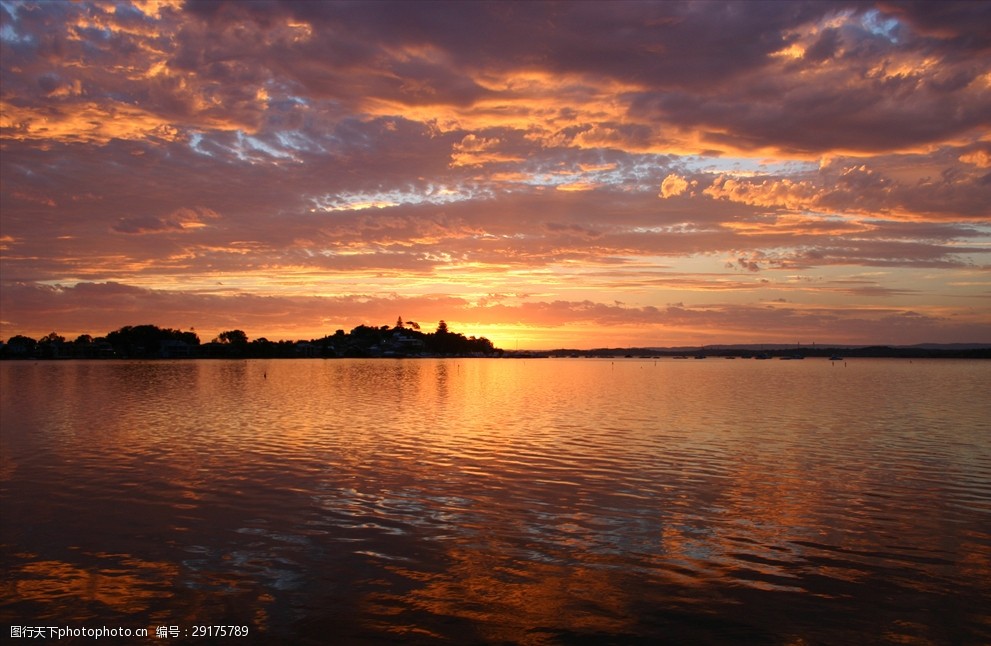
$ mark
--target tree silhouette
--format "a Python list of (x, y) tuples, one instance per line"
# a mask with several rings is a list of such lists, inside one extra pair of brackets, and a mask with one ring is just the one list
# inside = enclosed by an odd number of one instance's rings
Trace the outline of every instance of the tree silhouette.
[(16, 335), (9, 338), (4, 349), (5, 356), (10, 356), (22, 358), (33, 356), (38, 342), (33, 338), (22, 335)]
[(163, 341), (180, 341), (192, 346), (199, 346), (199, 340), (195, 332), (183, 332), (179, 330), (165, 328), (165, 329), (150, 325), (126, 326), (107, 334), (106, 340), (111, 344), (118, 355), (125, 357), (137, 357), (148, 358), (161, 356)]
[[(446, 321), (441, 320), (433, 333), (422, 332), (418, 323), (398, 317), (395, 327), (359, 325), (347, 333), (339, 328), (333, 335), (314, 340), (294, 342), (288, 340), (273, 342), (262, 337), (249, 343), (248, 335), (241, 329), (227, 330), (219, 334), (210, 345), (202, 346), (194, 330), (184, 331), (150, 325), (126, 326), (108, 333), (105, 337), (93, 337), (87, 334), (79, 335), (71, 344), (54, 331), (38, 341), (21, 335), (12, 337), (0, 347), (0, 358), (93, 358), (112, 357), (148, 359), (153, 358), (218, 357), (276, 357), (293, 358), (301, 356), (346, 357), (490, 355), (500, 353), (487, 338), (470, 337), (451, 331)], [(300, 346), (315, 346), (315, 350), (307, 347), (303, 353)]]
[(248, 342), (248, 335), (243, 331), (238, 329), (221, 332), (217, 339), (221, 343), (235, 345), (246, 345)]

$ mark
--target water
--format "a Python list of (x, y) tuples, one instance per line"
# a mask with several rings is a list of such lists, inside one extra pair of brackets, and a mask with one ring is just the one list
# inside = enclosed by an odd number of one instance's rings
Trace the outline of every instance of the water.
[(359, 360), (116, 362), (3, 362), (1, 404), (0, 628), (66, 626), (177, 627), (180, 637), (135, 641), (178, 644), (199, 625), (246, 625), (249, 637), (218, 639), (214, 643), (514, 643), (527, 644), (620, 643), (870, 643), (963, 644), (991, 642), (991, 362), (876, 360), (735, 361), (705, 360)]

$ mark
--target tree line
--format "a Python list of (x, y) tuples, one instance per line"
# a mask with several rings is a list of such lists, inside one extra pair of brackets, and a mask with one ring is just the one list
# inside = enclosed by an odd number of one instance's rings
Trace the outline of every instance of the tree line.
[(318, 339), (291, 341), (270, 341), (263, 337), (251, 340), (243, 329), (226, 330), (210, 341), (203, 344), (194, 330), (184, 331), (150, 325), (125, 326), (99, 337), (83, 334), (70, 341), (54, 331), (38, 340), (19, 334), (0, 344), (0, 359), (12, 359), (189, 358), (406, 357), (429, 356), (489, 356), (503, 354), (487, 339), (453, 332), (442, 319), (434, 332), (423, 332), (416, 322), (404, 322), (400, 316), (394, 326), (376, 326), (360, 325), (346, 333), (342, 329)]

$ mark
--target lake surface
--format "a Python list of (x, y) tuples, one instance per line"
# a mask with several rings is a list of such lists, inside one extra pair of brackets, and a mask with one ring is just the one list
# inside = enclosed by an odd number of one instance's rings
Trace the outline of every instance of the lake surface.
[(13, 626), (73, 626), (174, 627), (191, 638), (195, 625), (247, 625), (248, 637), (214, 639), (213, 643), (520, 643), (991, 644), (991, 362), (957, 360), (733, 361), (711, 358), (704, 361), (552, 359), (3, 362), (0, 366), (0, 566), (0, 638)]

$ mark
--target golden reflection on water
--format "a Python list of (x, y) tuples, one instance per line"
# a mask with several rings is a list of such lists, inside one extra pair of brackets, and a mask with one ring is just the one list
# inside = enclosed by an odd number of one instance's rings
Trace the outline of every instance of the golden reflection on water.
[[(566, 632), (601, 634), (623, 634), (630, 625), (630, 597), (638, 592), (633, 588), (624, 589), (611, 569), (590, 567), (570, 567), (546, 563), (515, 562), (498, 557), (498, 545), (493, 548), (484, 551), (454, 547), (446, 553), (450, 564), (442, 577), (432, 577), (402, 600), (402, 604), (441, 617), (455, 617), (471, 623), (482, 641), (490, 643), (543, 643), (555, 633)], [(368, 599), (369, 605), (389, 608), (388, 594)], [(384, 622), (379, 628), (391, 632), (414, 630), (416, 626), (398, 626)], [(396, 572), (414, 577), (418, 574), (397, 567)], [(580, 613), (573, 612), (576, 605), (584, 610)]]
[[(227, 618), (288, 639), (299, 627), (338, 622), (343, 641), (388, 636), (546, 644), (598, 636), (650, 637), (674, 631), (690, 640), (843, 641), (855, 630), (893, 641), (940, 641), (991, 635), (989, 613), (978, 603), (991, 592), (991, 535), (984, 521), (991, 512), (991, 406), (981, 395), (990, 384), (988, 364), (933, 362), (924, 371), (899, 362), (853, 362), (843, 370), (822, 362), (773, 362), (385, 360), (381, 361), (271, 361), (99, 362), (2, 365), (3, 594), (0, 616), (14, 623), (25, 608), (67, 620), (127, 615), (166, 624)], [(934, 614), (953, 612), (958, 627), (945, 634)]]
[(95, 554), (87, 556), (105, 563), (101, 568), (83, 568), (73, 563), (53, 560), (38, 560), (36, 555), (19, 554), (18, 559), (28, 560), (8, 574), (5, 595), (9, 598), (28, 599), (44, 604), (49, 617), (56, 618), (65, 614), (67, 608), (78, 602), (102, 604), (113, 611), (126, 614), (141, 613), (172, 596), (171, 588), (178, 572), (176, 565), (169, 563), (152, 563), (125, 555)]

